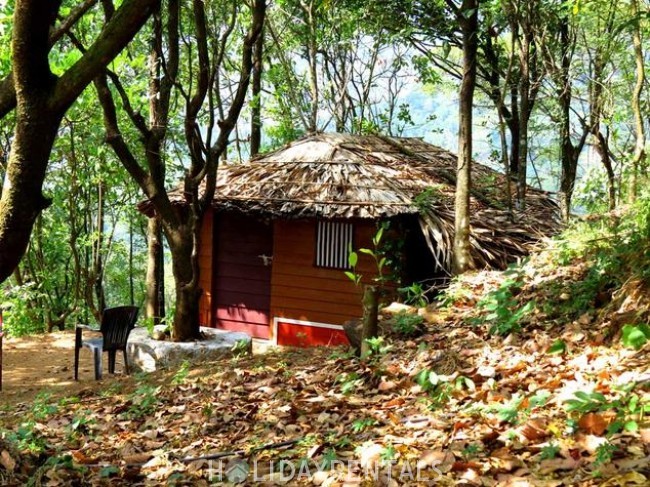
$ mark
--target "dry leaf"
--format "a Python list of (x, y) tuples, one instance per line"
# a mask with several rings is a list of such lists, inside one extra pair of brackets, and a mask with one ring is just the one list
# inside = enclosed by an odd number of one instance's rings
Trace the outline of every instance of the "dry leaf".
[(642, 474), (637, 472), (629, 472), (623, 475), (619, 475), (610, 479), (601, 485), (601, 487), (622, 487), (639, 485), (642, 486), (648, 486), (650, 482), (648, 478)]
[(605, 417), (601, 414), (597, 413), (587, 413), (580, 418), (578, 425), (581, 430), (588, 434), (594, 434), (599, 436), (603, 434), (606, 430), (609, 423)]
[(434, 467), (444, 473), (449, 472), (455, 461), (454, 455), (450, 451), (434, 450), (427, 450), (422, 452), (417, 462), (417, 469), (425, 469), (429, 467)]
[(393, 381), (381, 381), (378, 386), (378, 390), (382, 392), (389, 391), (397, 387), (397, 384)]
[(540, 473), (545, 474), (553, 473), (558, 471), (571, 470), (576, 470), (581, 466), (583, 462), (582, 458), (575, 459), (571, 457), (572, 458), (556, 458), (552, 459), (542, 460), (539, 465), (539, 469)]
[(549, 436), (549, 432), (547, 430), (547, 425), (545, 421), (541, 419), (537, 418), (535, 419), (531, 419), (525, 423), (525, 424), (518, 428), (518, 432), (529, 441), (536, 442), (541, 440)]
[(7, 450), (3, 450), (0, 454), (0, 464), (2, 464), (5, 469), (9, 472), (13, 472), (16, 466), (16, 462), (11, 456)]

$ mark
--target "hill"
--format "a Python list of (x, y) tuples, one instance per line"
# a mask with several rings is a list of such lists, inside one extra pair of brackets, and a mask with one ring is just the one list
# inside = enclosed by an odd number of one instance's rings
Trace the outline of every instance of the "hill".
[(503, 272), (475, 272), (456, 280), (437, 302), (419, 310), (406, 307), (394, 316), (384, 315), (388, 335), (373, 342), (373, 355), (362, 361), (346, 349), (282, 350), (206, 364), (189, 364), (176, 371), (126, 378), (106, 389), (56, 401), (42, 397), (31, 405), (17, 405), (3, 420), (6, 430), (0, 450), (0, 483), (35, 481), (59, 486), (81, 481), (121, 485), (139, 482), (205, 485), (221, 476), (254, 485), (430, 485), (533, 486), (586, 485), (649, 485), (650, 426), (646, 417), (650, 409), (650, 336), (647, 292), (650, 281), (650, 206), (646, 200), (632, 208), (597, 219), (585, 219), (543, 245), (526, 261)]

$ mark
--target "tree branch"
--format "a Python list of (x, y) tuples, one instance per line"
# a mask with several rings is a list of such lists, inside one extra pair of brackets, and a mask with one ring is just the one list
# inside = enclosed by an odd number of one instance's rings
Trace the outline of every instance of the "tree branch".
[(56, 85), (50, 106), (57, 111), (65, 111), (74, 101), (81, 92), (128, 43), (144, 24), (160, 0), (125, 0), (117, 10), (96, 40), (88, 49), (85, 55), (63, 74)]

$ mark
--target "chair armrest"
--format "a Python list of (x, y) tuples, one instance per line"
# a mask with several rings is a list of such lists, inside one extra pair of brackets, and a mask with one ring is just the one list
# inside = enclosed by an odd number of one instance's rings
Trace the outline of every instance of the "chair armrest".
[(75, 328), (75, 348), (77, 349), (81, 348), (82, 344), (82, 334), (83, 330), (94, 332), (101, 332), (101, 330), (88, 326), (90, 325), (77, 324)]

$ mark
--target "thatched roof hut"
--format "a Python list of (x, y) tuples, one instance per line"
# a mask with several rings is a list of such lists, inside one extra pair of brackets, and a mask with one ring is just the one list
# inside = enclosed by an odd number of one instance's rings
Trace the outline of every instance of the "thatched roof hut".
[[(401, 138), (372, 135), (354, 135), (330, 133), (321, 133), (306, 136), (270, 153), (262, 155), (246, 163), (222, 165), (219, 170), (214, 206), (218, 208), (291, 219), (308, 217), (380, 219), (409, 214), (419, 215), (421, 227), (440, 268), (446, 270), (451, 268), (454, 219), (454, 198), (457, 155), (417, 138)], [(471, 234), (474, 262), (479, 267), (502, 268), (517, 258), (527, 254), (530, 244), (557, 231), (560, 224), (558, 206), (549, 193), (532, 187), (528, 187), (525, 212), (508, 211), (507, 182), (505, 175), (477, 162), (472, 166)], [(175, 202), (183, 202), (182, 192), (176, 191), (170, 195)], [(512, 181), (511, 192), (516, 187)]]
[[(342, 324), (361, 315), (361, 290), (342, 271), (351, 270), (348, 259), (349, 249), (371, 248), (378, 222), (390, 220), (392, 225), (384, 240), (392, 277), (403, 286), (416, 282), (444, 282), (450, 273), (453, 236), (456, 155), (415, 138), (396, 138), (315, 133), (244, 164), (224, 164), (219, 168), (216, 195), (201, 229), (199, 257), (201, 297), (200, 320), (203, 325), (244, 332), (285, 345), (320, 345), (348, 343)], [(559, 228), (557, 206), (547, 193), (529, 187), (526, 212), (509, 214), (506, 194), (507, 182), (503, 175), (480, 164), (473, 165), (472, 241), (475, 264), (500, 268), (528, 251), (529, 244)], [(373, 282), (379, 272), (369, 255), (360, 254), (356, 271), (366, 285)], [(181, 189), (169, 193), (174, 204), (187, 204)], [(149, 214), (152, 205), (145, 201), (140, 209)]]

